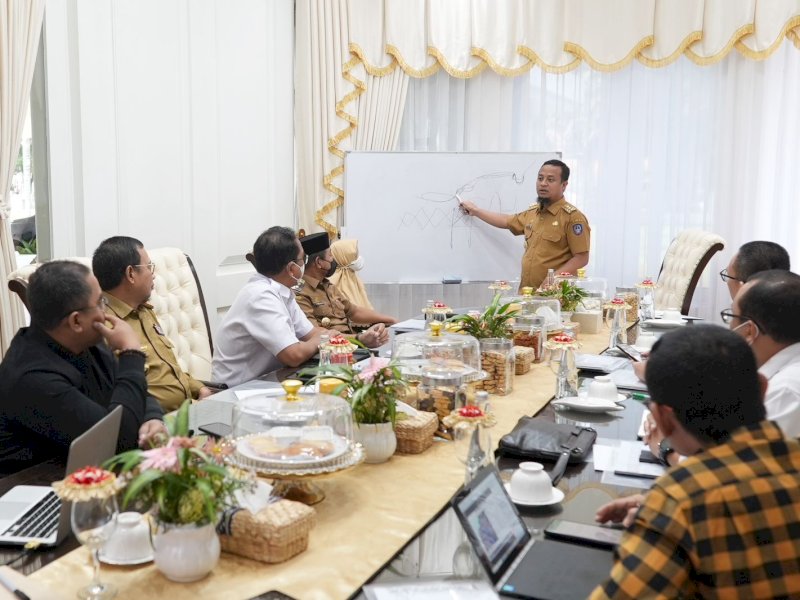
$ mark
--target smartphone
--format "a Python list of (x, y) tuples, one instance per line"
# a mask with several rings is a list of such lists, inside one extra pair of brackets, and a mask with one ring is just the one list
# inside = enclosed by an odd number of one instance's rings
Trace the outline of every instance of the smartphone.
[(232, 427), (227, 424), (219, 422), (211, 423), (199, 426), (199, 430), (216, 438), (221, 438), (229, 435), (232, 431)]
[(644, 358), (641, 353), (632, 346), (628, 344), (617, 344), (617, 348), (625, 355), (629, 358), (636, 362), (640, 362), (644, 360)]
[(621, 541), (623, 530), (605, 526), (584, 524), (560, 519), (555, 519), (545, 528), (544, 533), (546, 537), (572, 542), (582, 543), (609, 549), (616, 547)]
[(642, 450), (639, 457), (639, 462), (644, 463), (663, 465), (659, 458), (654, 455), (650, 450)]

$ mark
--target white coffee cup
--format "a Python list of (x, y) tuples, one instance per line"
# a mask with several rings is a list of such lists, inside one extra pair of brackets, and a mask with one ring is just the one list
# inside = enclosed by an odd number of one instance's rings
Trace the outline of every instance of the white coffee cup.
[(663, 312), (662, 319), (668, 321), (673, 321), (677, 322), (682, 320), (682, 314), (678, 308), (666, 308)]
[(512, 475), (510, 483), (511, 496), (516, 500), (529, 503), (542, 502), (546, 502), (552, 498), (552, 485), (550, 477), (545, 471), (542, 464), (534, 462), (522, 462), (517, 470)]
[(636, 342), (636, 348), (645, 351), (649, 351), (652, 347), (656, 340), (654, 333), (650, 332), (640, 332)]
[(143, 560), (152, 557), (153, 551), (150, 534), (150, 528), (148, 522), (139, 512), (124, 512), (117, 515), (117, 525), (111, 537), (102, 548), (100, 557), (110, 561), (121, 563)]
[(617, 400), (618, 396), (618, 391), (616, 386), (609, 376), (596, 376), (589, 386), (588, 393), (590, 398), (595, 399), (607, 400), (613, 402)]

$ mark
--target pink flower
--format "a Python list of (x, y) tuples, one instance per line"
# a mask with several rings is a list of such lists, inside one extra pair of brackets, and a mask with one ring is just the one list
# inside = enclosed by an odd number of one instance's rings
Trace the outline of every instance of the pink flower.
[(177, 472), (178, 464), (178, 460), (177, 447), (170, 446), (155, 448), (148, 450), (142, 451), (142, 455), (145, 459), (139, 464), (142, 471), (149, 469), (153, 469), (163, 471), (173, 471)]
[(196, 446), (196, 441), (191, 438), (185, 437), (176, 436), (171, 438), (168, 442), (167, 446), (173, 448), (191, 448)]
[(365, 382), (370, 382), (380, 370), (384, 368), (389, 364), (390, 360), (386, 358), (375, 357), (371, 357), (368, 365), (362, 369), (358, 376), (358, 378)]

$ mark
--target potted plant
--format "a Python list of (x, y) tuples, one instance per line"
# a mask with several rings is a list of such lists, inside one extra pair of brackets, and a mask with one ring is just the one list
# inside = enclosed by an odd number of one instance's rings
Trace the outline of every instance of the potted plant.
[(501, 296), (498, 292), (482, 313), (469, 313), (452, 317), (449, 321), (457, 323), (461, 331), (478, 339), (481, 347), (481, 368), (488, 375), (476, 386), (490, 392), (503, 395), (512, 392), (514, 367), (512, 320), (519, 310), (510, 308), (512, 303), (500, 304)]
[(223, 510), (234, 505), (234, 492), (248, 484), (245, 480), (235, 476), (224, 466), (224, 457), (233, 449), (210, 438), (203, 437), (189, 438), (188, 399), (168, 424), (169, 436), (159, 441), (159, 445), (147, 450), (133, 450), (118, 455), (108, 461), (107, 466), (120, 472), (127, 481), (122, 500), (123, 508), (135, 500), (139, 506), (149, 507), (155, 520), (153, 539), (155, 565), (169, 579), (180, 582), (194, 581), (203, 577), (213, 569), (219, 559), (220, 547), (215, 527)]
[(366, 365), (358, 370), (349, 365), (326, 365), (306, 370), (306, 373), (314, 374), (314, 380), (329, 377), (337, 378), (343, 382), (333, 390), (333, 394), (344, 395), (351, 405), (353, 418), (357, 426), (354, 433), (357, 441), (361, 443), (365, 450), (367, 463), (377, 463), (384, 462), (390, 458), (396, 449), (396, 437), (394, 431), (394, 426), (397, 416), (397, 400), (404, 395), (407, 385), (397, 365), (385, 358), (371, 357)]
[(540, 290), (537, 295), (542, 296), (558, 298), (561, 305), (562, 313), (562, 320), (568, 321), (572, 313), (576, 310), (587, 294), (584, 290), (571, 281), (564, 279), (548, 289)]

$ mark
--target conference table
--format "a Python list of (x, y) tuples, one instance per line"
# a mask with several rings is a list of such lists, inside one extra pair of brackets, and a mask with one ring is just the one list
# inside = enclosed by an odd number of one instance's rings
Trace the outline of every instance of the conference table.
[[(364, 584), (373, 581), (446, 577), (455, 552), (463, 551), (463, 533), (453, 526), (453, 513), (447, 510), (451, 497), (464, 482), (464, 464), (458, 461), (451, 443), (439, 440), (420, 455), (394, 455), (388, 462), (376, 465), (366, 464), (315, 479), (327, 497), (315, 507), (317, 524), (311, 532), (307, 550), (281, 564), (267, 564), (224, 553), (214, 571), (202, 581), (185, 584), (172, 583), (160, 574), (152, 563), (137, 567), (102, 566), (101, 576), (119, 588), (118, 599), (144, 598), (254, 598), (273, 589), (296, 599), (343, 599), (358, 596)], [(555, 376), (546, 363), (534, 364), (529, 373), (515, 377), (513, 392), (506, 396), (491, 396), (491, 409), (498, 420), (492, 431), (493, 444), (514, 427), (519, 417), (538, 414), (562, 423), (579, 423), (596, 428), (600, 440), (635, 440), (644, 406), (631, 398), (624, 402), (625, 410), (611, 415), (557, 411), (548, 404), (555, 388)], [(567, 496), (558, 506), (519, 509), (536, 536), (555, 516), (591, 524), (596, 509), (610, 499), (639, 491), (622, 480), (603, 481), (602, 473), (595, 471), (590, 457), (589, 462), (569, 466), (558, 486)], [(37, 554), (17, 566), (39, 585), (52, 589), (55, 597), (74, 598), (78, 588), (86, 584), (91, 576), (91, 563), (87, 549), (77, 548), (73, 538), (58, 548)], [(237, 391), (278, 386), (280, 372), (218, 394), (192, 406), (191, 427), (213, 422), (230, 422)], [(596, 353), (604, 349), (608, 334), (581, 335), (582, 352)], [(60, 475), (55, 465), (34, 467), (27, 480)], [(516, 462), (503, 459), (498, 464), (503, 478), (508, 478)], [(421, 548), (434, 560), (419, 561)], [(9, 481), (0, 480), (0, 486), (7, 487)], [(473, 575), (481, 577), (480, 568)]]

